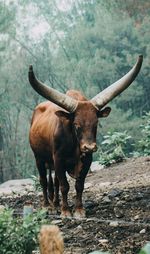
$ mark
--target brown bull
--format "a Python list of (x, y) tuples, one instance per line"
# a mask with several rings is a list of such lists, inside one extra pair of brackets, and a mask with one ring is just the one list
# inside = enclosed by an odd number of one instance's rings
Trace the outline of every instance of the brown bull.
[[(30, 144), (35, 156), (36, 162), (40, 177), (40, 182), (43, 189), (44, 205), (54, 204), (54, 206), (59, 206), (59, 186), (62, 194), (61, 215), (66, 217), (71, 215), (69, 209), (67, 198), (69, 189), (69, 185), (67, 180), (66, 173), (67, 172), (76, 179), (75, 182), (76, 195), (74, 217), (84, 217), (85, 213), (82, 202), (82, 194), (84, 187), (84, 182), (92, 161), (92, 153), (97, 150), (96, 141), (96, 137), (98, 118), (103, 117), (107, 117), (111, 111), (110, 107), (103, 108), (106, 104), (123, 91), (131, 84), (139, 72), (142, 64), (142, 56), (139, 56), (138, 60), (134, 67), (124, 76), (119, 80), (101, 92), (96, 96), (90, 100), (87, 100), (80, 92), (71, 90), (64, 94), (61, 93), (52, 88), (48, 87), (42, 83), (35, 77), (32, 67), (30, 65), (29, 74), (29, 81), (32, 86), (40, 95), (49, 100), (38, 105), (35, 110), (32, 119), (30, 131)], [(46, 165), (48, 165), (49, 171), (49, 178), (47, 181), (47, 174)], [(55, 175), (53, 180), (50, 172), (55, 169)]]

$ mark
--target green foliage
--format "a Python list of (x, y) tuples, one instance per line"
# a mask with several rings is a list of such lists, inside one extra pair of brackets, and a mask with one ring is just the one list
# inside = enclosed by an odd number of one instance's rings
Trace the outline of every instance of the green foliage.
[(33, 249), (34, 250), (35, 250), (38, 244), (38, 239), (37, 239), (40, 228), (42, 224), (44, 224), (48, 223), (46, 219), (44, 219), (46, 214), (44, 210), (39, 211), (35, 214), (31, 215), (28, 216), (23, 219), (13, 218), (13, 211), (11, 210), (5, 210), (2, 212), (0, 212), (0, 246), (1, 254), (31, 254)]
[(108, 132), (108, 133), (105, 137), (104, 135), (104, 140), (101, 144), (101, 149), (99, 152), (99, 160), (101, 164), (108, 166), (115, 162), (120, 162), (124, 160), (126, 158), (127, 154), (127, 146), (130, 140), (131, 140), (131, 136), (128, 135), (126, 131), (122, 132), (113, 132), (115, 133)]
[(150, 254), (150, 243), (147, 243), (141, 250), (139, 254)]
[(140, 154), (146, 156), (150, 155), (150, 112), (148, 112), (144, 117), (143, 115), (144, 124), (143, 124), (140, 126), (141, 128), (142, 137), (139, 141), (139, 150)]

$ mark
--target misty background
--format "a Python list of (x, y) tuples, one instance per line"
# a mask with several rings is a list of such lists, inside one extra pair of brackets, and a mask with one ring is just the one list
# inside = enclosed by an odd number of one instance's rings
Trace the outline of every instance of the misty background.
[[(150, 2), (146, 0), (105, 0), (84, 0), (60, 1), (52, 0), (46, 1), (32, 0), (32, 3), (28, 0), (5, 1), (1, 0), (0, 3), (0, 182), (10, 179), (19, 178), (25, 178), (37, 173), (34, 158), (29, 145), (28, 135), (32, 114), (34, 107), (44, 99), (35, 92), (30, 86), (28, 80), (28, 69), (30, 64), (33, 65), (36, 75), (41, 81), (54, 88), (64, 93), (69, 89), (77, 89), (81, 91), (90, 99), (105, 88), (123, 76), (135, 63), (139, 54), (143, 54), (144, 59), (142, 68), (138, 76), (131, 86), (122, 94), (113, 100), (110, 104), (112, 111), (110, 115), (107, 119), (101, 121), (98, 131), (97, 139), (99, 144), (103, 139), (107, 132), (121, 132), (125, 131), (132, 137), (131, 143), (128, 147), (129, 153), (133, 150), (132, 144), (133, 142), (135, 151), (141, 134), (140, 126), (143, 122), (143, 116), (150, 111), (150, 91), (149, 87), (150, 73), (149, 69), (150, 63)], [(99, 150), (94, 156), (94, 160), (99, 160)]]

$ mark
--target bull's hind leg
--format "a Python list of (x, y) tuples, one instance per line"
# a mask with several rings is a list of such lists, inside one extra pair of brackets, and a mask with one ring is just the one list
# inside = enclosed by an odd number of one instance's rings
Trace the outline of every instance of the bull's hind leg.
[(48, 196), (51, 203), (53, 203), (54, 197), (54, 190), (53, 181), (51, 173), (51, 169), (49, 169), (49, 174), (48, 189)]
[(51, 167), (49, 170), (49, 174), (48, 189), (48, 196), (50, 204), (50, 209), (49, 209), (52, 214), (55, 214), (57, 211), (54, 206), (55, 199), (54, 198), (54, 187), (55, 185), (53, 183), (52, 172), (51, 172), (53, 168)]
[(42, 204), (46, 207), (49, 206), (48, 196), (47, 189), (47, 174), (45, 165), (45, 161), (41, 160), (37, 158), (36, 159), (36, 163), (39, 173), (40, 178), (40, 182), (43, 192), (44, 204)]
[(59, 181), (55, 173), (54, 182), (54, 194), (55, 192), (54, 197), (54, 205), (57, 209), (59, 206)]

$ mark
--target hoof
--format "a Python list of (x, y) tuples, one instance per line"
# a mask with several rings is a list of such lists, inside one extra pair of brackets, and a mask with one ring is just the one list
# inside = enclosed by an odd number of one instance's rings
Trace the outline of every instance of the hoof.
[(54, 206), (54, 208), (56, 212), (57, 215), (59, 213), (60, 215), (60, 206)]
[(55, 207), (49, 206), (48, 209), (48, 213), (51, 215), (57, 215), (57, 209), (56, 211)]
[(62, 210), (61, 213), (61, 217), (64, 218), (71, 218), (72, 216), (69, 210)]
[(48, 210), (49, 215), (54, 215), (54, 216), (58, 215), (58, 213), (55, 209), (53, 210)]
[(54, 215), (58, 214), (57, 213), (57, 212), (52, 202), (50, 201), (51, 202), (47, 201), (43, 203), (43, 208), (45, 208), (49, 214)]
[(58, 209), (59, 208), (60, 210), (60, 203), (59, 202), (55, 202), (54, 200), (54, 207)]
[(49, 201), (44, 201), (43, 203), (43, 207), (46, 208), (48, 208), (50, 205)]
[(81, 219), (86, 217), (86, 214), (84, 209), (82, 208), (78, 209), (80, 208), (76, 209), (73, 215), (74, 218)]
[(52, 201), (50, 201), (49, 204), (48, 210), (49, 214), (54, 215), (58, 214), (57, 213), (57, 211)]

